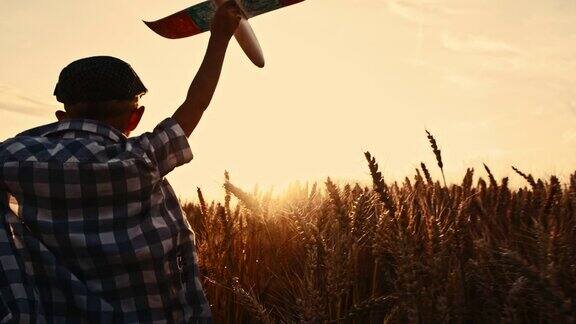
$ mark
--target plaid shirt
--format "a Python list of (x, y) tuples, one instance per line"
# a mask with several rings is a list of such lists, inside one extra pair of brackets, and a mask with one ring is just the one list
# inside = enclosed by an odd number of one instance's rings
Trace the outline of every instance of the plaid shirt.
[[(170, 185), (164, 178), (174, 168), (191, 161), (192, 154), (183, 130), (174, 119), (168, 118), (160, 123), (154, 130), (137, 137), (127, 138), (119, 131), (102, 123), (84, 119), (68, 120), (34, 128), (0, 144), (0, 322), (171, 322), (211, 323), (210, 309), (200, 283), (193, 232)], [(19, 206), (17, 216), (7, 202), (7, 195), (15, 196)]]

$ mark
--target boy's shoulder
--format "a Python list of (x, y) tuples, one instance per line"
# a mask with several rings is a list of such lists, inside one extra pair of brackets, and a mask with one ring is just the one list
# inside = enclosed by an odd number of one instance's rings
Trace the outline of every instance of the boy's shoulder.
[(0, 143), (0, 162), (4, 162), (11, 157), (13, 157), (15, 153), (21, 150), (34, 145), (42, 135), (44, 133), (50, 129), (53, 128), (55, 123), (51, 123), (32, 128), (19, 133), (13, 137), (7, 139), (1, 142)]
[(54, 122), (47, 124), (43, 125), (34, 127), (30, 129), (23, 131), (12, 137), (0, 142), (0, 157), (4, 153), (6, 153), (7, 148), (17, 143), (21, 143), (22, 146), (28, 139), (40, 137), (51, 129), (53, 129), (58, 122)]
[(47, 133), (51, 130), (56, 128), (58, 124), (63, 123), (59, 121), (58, 122), (54, 122), (34, 127), (27, 130), (21, 132), (16, 135), (13, 139), (16, 139), (24, 137), (38, 137), (42, 136)]
[[(112, 127), (99, 122), (85, 119), (70, 119), (51, 123), (35, 127), (21, 132), (15, 136), (0, 143), (0, 163), (15, 161), (35, 161), (48, 160), (52, 161), (56, 158), (62, 158), (66, 159), (65, 151), (70, 151), (69, 157), (73, 155), (82, 156), (89, 155), (94, 158), (95, 150), (101, 151), (107, 148), (108, 144), (116, 144), (125, 136), (120, 132)], [(86, 148), (82, 150), (82, 146)], [(68, 136), (61, 136), (65, 134)]]

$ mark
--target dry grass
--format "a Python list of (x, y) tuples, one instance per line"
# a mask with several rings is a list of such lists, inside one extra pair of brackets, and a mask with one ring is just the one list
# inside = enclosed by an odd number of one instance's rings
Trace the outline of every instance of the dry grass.
[[(511, 191), (506, 177), (498, 183), (486, 166), (490, 186), (481, 178), (474, 182), (472, 169), (468, 170), (461, 184), (445, 185), (433, 180), (423, 163), (424, 178), (418, 169), (413, 180), (406, 178), (403, 183), (385, 184), (374, 157), (366, 152), (373, 188), (350, 185), (340, 187), (328, 179), (325, 192), (315, 186), (292, 186), (284, 198), (272, 198), (270, 194), (248, 193), (231, 184), (228, 174), (225, 182), (226, 198), (224, 204), (213, 202), (207, 206), (200, 193), (200, 204), (186, 204), (184, 208), (196, 233), (204, 284), (217, 323), (418, 323), (443, 322), (522, 323), (531, 322), (574, 323), (576, 311), (576, 172), (568, 184), (562, 185), (555, 176), (546, 181), (515, 171), (528, 181), (529, 187)], [(440, 153), (434, 140), (433, 148), (438, 164), (442, 166)], [(237, 196), (239, 203), (232, 207), (231, 196)]]

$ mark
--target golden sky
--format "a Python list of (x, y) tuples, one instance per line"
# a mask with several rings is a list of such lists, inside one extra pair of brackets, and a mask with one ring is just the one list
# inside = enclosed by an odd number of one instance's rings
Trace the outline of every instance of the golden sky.
[[(252, 19), (268, 63), (262, 71), (252, 65), (234, 42), (231, 46), (216, 96), (190, 141), (196, 159), (168, 177), (181, 197), (193, 196), (197, 185), (218, 199), (225, 169), (230, 171), (234, 183), (250, 190), (257, 182), (261, 187), (274, 186), (278, 191), (289, 182), (333, 178), (366, 180), (369, 176), (362, 152), (369, 149), (379, 161), (386, 180), (409, 177), (422, 160), (432, 168), (434, 161), (425, 138), (425, 127), (435, 134), (443, 152), (448, 181), (460, 181), (467, 166), (483, 175), (482, 162), (486, 162), (498, 177), (509, 175), (520, 185), (509, 166), (513, 165), (536, 176), (565, 175), (576, 168), (576, 0), (308, 0), (303, 3)], [(208, 34), (176, 41), (163, 39), (149, 31), (141, 20), (154, 20), (196, 3), (182, 0), (102, 0), (98, 1), (48, 0), (22, 1), (0, 0), (0, 112), (2, 119), (0, 141), (28, 128), (54, 121), (53, 112), (60, 106), (51, 95), (60, 70), (74, 59), (96, 55), (114, 55), (131, 63), (149, 89), (143, 101), (147, 111), (137, 133), (150, 130), (179, 106), (203, 56)]]

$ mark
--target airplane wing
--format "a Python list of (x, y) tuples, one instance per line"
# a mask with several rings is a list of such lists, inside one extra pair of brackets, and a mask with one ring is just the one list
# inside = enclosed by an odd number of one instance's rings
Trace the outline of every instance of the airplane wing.
[[(209, 30), (211, 21), (217, 8), (215, 4), (210, 0), (198, 4), (156, 21), (150, 22), (144, 22), (148, 27), (161, 36), (172, 39), (182, 38), (191, 36), (202, 33)], [(236, 0), (238, 4), (248, 18), (252, 17), (304, 1), (305, 0)]]
[(305, 1), (303, 0), (236, 0), (239, 5), (242, 9), (248, 18), (254, 17), (258, 15), (272, 11), (294, 4)]
[(210, 24), (216, 10), (215, 4), (211, 1), (205, 1), (159, 20), (151, 22), (144, 22), (148, 27), (161, 36), (172, 39), (182, 38), (191, 36), (202, 33), (210, 29)]

